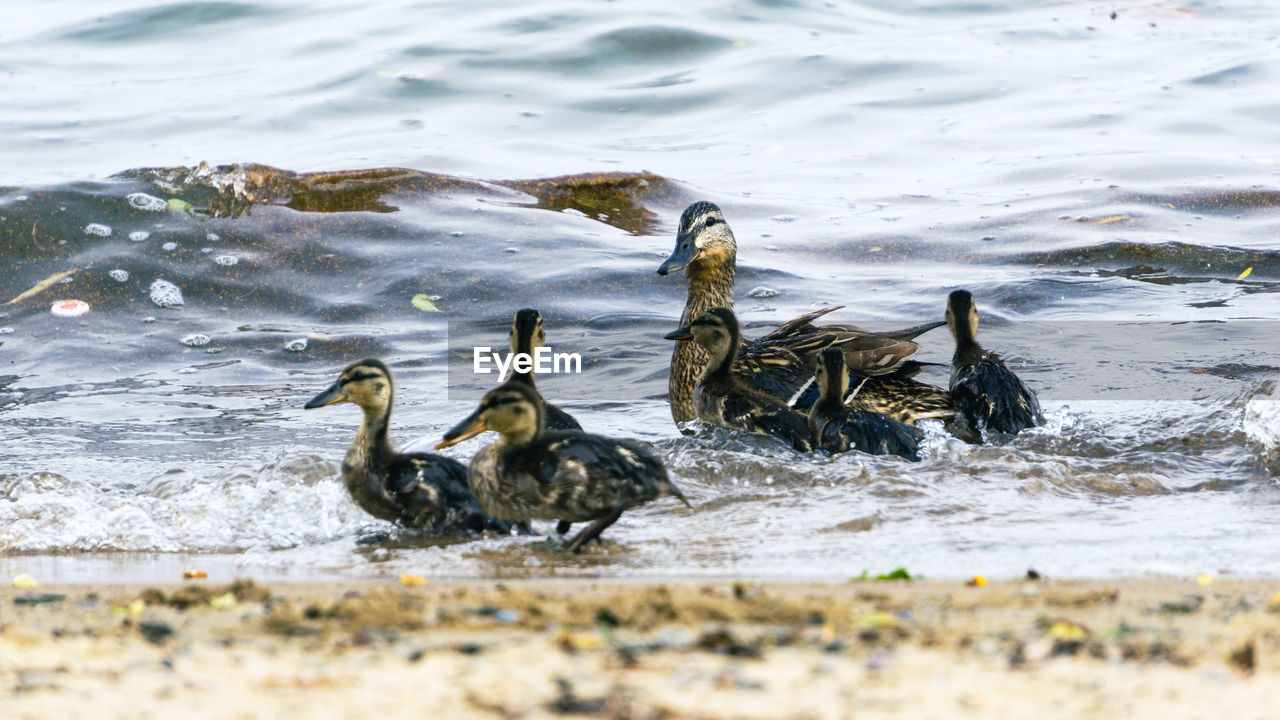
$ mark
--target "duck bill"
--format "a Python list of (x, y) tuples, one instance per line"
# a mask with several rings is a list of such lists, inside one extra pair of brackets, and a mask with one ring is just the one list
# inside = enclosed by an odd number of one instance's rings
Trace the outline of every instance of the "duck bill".
[(312, 409), (326, 406), (342, 402), (348, 399), (341, 386), (340, 381), (333, 383), (330, 387), (314, 397), (304, 405), (304, 409)]
[(694, 338), (690, 326), (686, 325), (665, 335), (664, 338), (670, 340), (690, 340)]
[(686, 235), (677, 235), (675, 251), (657, 268), (657, 272), (661, 277), (682, 270), (697, 257), (699, 251), (693, 237)]
[(487, 431), (488, 429), (484, 419), (480, 417), (480, 409), (456, 425), (444, 434), (443, 439), (435, 445), (435, 449), (440, 450), (458, 444)]

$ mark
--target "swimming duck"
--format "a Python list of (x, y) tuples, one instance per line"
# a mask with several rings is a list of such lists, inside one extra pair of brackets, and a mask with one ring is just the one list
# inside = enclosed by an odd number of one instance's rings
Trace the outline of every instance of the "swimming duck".
[(919, 442), (922, 437), (920, 430), (882, 413), (861, 409), (858, 405), (846, 406), (845, 401), (849, 388), (849, 377), (843, 352), (838, 348), (830, 347), (821, 351), (815, 377), (820, 396), (809, 411), (808, 422), (816, 446), (833, 453), (844, 452), (852, 448), (873, 455), (897, 455), (913, 461), (919, 461)]
[[(545, 344), (545, 332), (540, 313), (536, 310), (527, 308), (518, 311), (514, 317), (510, 335), (510, 349), (513, 354), (523, 354), (533, 357), (537, 348)], [(511, 380), (522, 383), (534, 391), (542, 401), (545, 412), (546, 426), (548, 430), (582, 430), (582, 426), (568, 413), (546, 401), (537, 390), (532, 370), (525, 372), (512, 371)]]
[(436, 449), (453, 445), (492, 429), (500, 434), (498, 441), (480, 450), (471, 460), (466, 480), (482, 507), (494, 516), (512, 520), (545, 519), (567, 523), (593, 521), (568, 542), (566, 549), (575, 553), (618, 519), (623, 511), (669, 494), (689, 505), (668, 475), (661, 460), (637, 443), (576, 431), (546, 431), (543, 404), (532, 388), (511, 380), (485, 395), (474, 412), (446, 433)]
[[(734, 278), (736, 270), (736, 241), (719, 207), (709, 201), (698, 201), (686, 208), (681, 216), (674, 250), (656, 271), (663, 276), (683, 269), (690, 280), (687, 301), (680, 320), (682, 326), (687, 326), (704, 311), (716, 307), (732, 309)], [(891, 373), (920, 347), (912, 341), (915, 337), (944, 323), (934, 322), (894, 332), (874, 333), (852, 325), (812, 326), (812, 320), (838, 308), (829, 308), (788, 321), (767, 337), (783, 332), (797, 337), (817, 332), (834, 334), (837, 340), (845, 340), (846, 360), (851, 370), (869, 376)], [(812, 378), (816, 365), (812, 357), (797, 352), (798, 358), (774, 357), (773, 361), (755, 369), (735, 367), (733, 371), (753, 386), (783, 400), (791, 398)], [(700, 372), (707, 362), (705, 351), (695, 343), (681, 342), (673, 349), (668, 393), (673, 420), (683, 423), (698, 416), (693, 402), (693, 392)], [(751, 357), (754, 342), (747, 343), (739, 357), (740, 362)], [(879, 394), (878, 387), (866, 391), (869, 396)], [(864, 343), (858, 341), (875, 335)]]
[(467, 488), (465, 467), (453, 459), (428, 453), (401, 454), (395, 451), (388, 438), (388, 427), (393, 399), (393, 387), (390, 370), (378, 359), (366, 359), (348, 366), (331, 386), (306, 403), (304, 409), (312, 409), (344, 402), (354, 403), (363, 410), (364, 419), (342, 463), (342, 479), (353, 500), (369, 514), (425, 533), (444, 534), (466, 531), (478, 532), (488, 530), (508, 534), (514, 529), (528, 530), (518, 524), (488, 516)]
[(668, 340), (692, 340), (706, 351), (708, 360), (693, 392), (692, 403), (699, 419), (730, 428), (773, 435), (789, 443), (797, 451), (806, 452), (812, 449), (811, 433), (803, 417), (773, 396), (751, 386), (732, 371), (741, 345), (740, 329), (732, 311), (725, 308), (712, 308), (702, 312), (688, 324), (666, 335)]
[(950, 293), (946, 315), (947, 324), (956, 341), (956, 349), (953, 356), (950, 392), (959, 413), (971, 428), (979, 432), (989, 429), (1007, 433), (1016, 433), (1044, 421), (1035, 395), (1004, 363), (998, 355), (983, 350), (976, 340), (979, 317), (971, 294), (963, 289)]

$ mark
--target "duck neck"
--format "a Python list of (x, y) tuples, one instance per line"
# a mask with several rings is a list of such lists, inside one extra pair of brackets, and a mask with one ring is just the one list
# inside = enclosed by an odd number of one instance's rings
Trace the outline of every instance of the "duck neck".
[[(531, 364), (528, 372), (520, 372), (515, 370), (515, 364), (513, 359), (511, 375), (509, 379), (516, 382), (523, 384), (530, 388), (537, 389)], [(513, 356), (524, 354), (528, 356), (532, 359), (534, 355), (531, 338), (525, 337), (519, 337), (511, 345), (511, 349)]]
[(956, 348), (953, 358), (953, 363), (976, 360), (982, 357), (983, 351), (967, 324), (957, 324), (954, 330), (954, 334), (956, 341)]
[(823, 386), (819, 388), (820, 392), (820, 397), (813, 407), (813, 413), (822, 414), (838, 413), (844, 410), (844, 396), (848, 386), (847, 373), (845, 373), (843, 380), (839, 377), (828, 375)]
[(685, 310), (681, 320), (684, 325), (690, 322), (705, 310), (716, 307), (723, 307), (732, 310), (734, 306), (733, 295), (736, 267), (735, 257), (730, 253), (726, 253), (715, 263), (696, 260), (688, 266), (686, 273), (689, 279), (688, 293)]
[(389, 462), (395, 452), (389, 440), (388, 431), (391, 406), (389, 397), (387, 404), (382, 407), (362, 407), (364, 418), (348, 454), (349, 459), (354, 456), (365, 464), (381, 465)]

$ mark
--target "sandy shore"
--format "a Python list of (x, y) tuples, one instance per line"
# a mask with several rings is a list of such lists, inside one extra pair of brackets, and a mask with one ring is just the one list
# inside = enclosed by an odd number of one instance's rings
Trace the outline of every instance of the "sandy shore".
[(1133, 579), (1117, 581), (1013, 581), (979, 587), (957, 582), (862, 581), (839, 584), (644, 583), (559, 581), (317, 585), (189, 582), (167, 586), (74, 586), (0, 589), (0, 709), (5, 718), (135, 717), (302, 718), (437, 717), (784, 718), (1274, 718), (1280, 709), (1280, 580)]

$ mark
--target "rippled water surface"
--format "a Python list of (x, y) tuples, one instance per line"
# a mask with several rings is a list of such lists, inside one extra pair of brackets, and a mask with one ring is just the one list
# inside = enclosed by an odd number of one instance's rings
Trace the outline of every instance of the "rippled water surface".
[[(471, 3), (93, 2), (77, 0), (16, 9), (0, 38), (0, 504), (0, 574), (29, 572), (44, 580), (173, 579), (185, 568), (296, 579), (414, 573), (436, 576), (739, 576), (837, 579), (899, 567), (938, 577), (990, 574), (1276, 573), (1280, 547), (1280, 150), (1280, 19), (1270, 2), (1030, 3), (895, 2), (621, 3)], [(884, 329), (940, 318), (948, 291), (963, 285), (978, 297), (986, 345), (1003, 353), (1044, 400), (1048, 424), (1001, 445), (968, 446), (931, 427), (925, 461), (795, 455), (768, 441), (706, 429), (680, 437), (665, 408), (667, 342), (684, 302), (684, 277), (657, 277), (682, 207), (696, 198), (719, 202), (739, 240), (738, 311), (754, 332), (823, 303), (845, 305), (836, 318)], [(399, 381), (392, 432), (401, 445), (423, 449), (471, 409), (483, 385), (457, 379), (458, 360), (473, 344), (502, 345), (514, 309), (539, 307), (554, 346), (584, 355), (583, 375), (542, 380), (541, 389), (593, 430), (652, 442), (697, 508), (691, 513), (664, 501), (627, 514), (599, 550), (566, 558), (530, 537), (443, 544), (403, 535), (369, 546), (357, 539), (390, 529), (353, 506), (338, 480), (338, 464), (360, 416), (349, 404), (305, 413), (300, 407), (353, 359), (384, 357)], [(948, 363), (951, 339), (934, 330), (919, 357)], [(56, 317), (50, 306), (68, 298), (89, 303), (87, 315)], [(427, 294), (441, 312), (425, 313), (410, 301)], [(454, 448), (464, 460), (481, 442)]]

